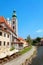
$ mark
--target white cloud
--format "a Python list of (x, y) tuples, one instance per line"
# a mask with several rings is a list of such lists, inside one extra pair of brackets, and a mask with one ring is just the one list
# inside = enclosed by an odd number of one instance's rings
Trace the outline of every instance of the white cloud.
[(42, 29), (40, 29), (35, 32), (39, 33), (42, 33), (43, 31)]

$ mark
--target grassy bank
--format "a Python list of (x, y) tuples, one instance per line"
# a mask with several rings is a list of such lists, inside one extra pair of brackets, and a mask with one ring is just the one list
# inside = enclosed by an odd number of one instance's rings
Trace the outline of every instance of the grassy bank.
[(29, 51), (32, 47), (33, 46), (30, 46), (25, 48), (21, 51), (20, 52), (21, 55)]
[[(32, 59), (34, 59), (36, 55), (37, 52), (36, 49), (35, 50), (31, 56), (29, 57), (31, 58), (27, 58), (24, 63), (20, 64), (23, 65), (31, 65), (32, 61)], [(33, 64), (32, 63), (32, 65), (33, 65)], [(37, 64), (36, 63), (36, 65), (37, 65)]]

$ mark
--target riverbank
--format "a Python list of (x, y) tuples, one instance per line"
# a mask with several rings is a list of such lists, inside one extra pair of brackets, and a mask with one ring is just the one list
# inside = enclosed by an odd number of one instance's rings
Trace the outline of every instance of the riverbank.
[(30, 47), (26, 47), (18, 53), (22, 54), (21, 55), (26, 53), (33, 48), (31, 47), (33, 46), (28, 46)]
[(31, 56), (25, 60), (25, 62), (20, 65), (31, 65), (32, 60), (36, 55), (37, 51), (36, 53), (37, 47), (35, 47), (33, 52)]
[(21, 65), (43, 65), (43, 46), (38, 46), (40, 47), (36, 47), (36, 50), (30, 58), (31, 59), (26, 59), (26, 62), (25, 60), (24, 64)]
[[(28, 52), (28, 51), (32, 49), (32, 46), (26, 47), (20, 51), (16, 53), (13, 53), (14, 52), (10, 53), (10, 56), (7, 56), (7, 57), (0, 59), (0, 64), (4, 64), (7, 63), (19, 57), (20, 56)], [(12, 53), (13, 53), (13, 54)]]
[(31, 57), (31, 56), (35, 50), (35, 47), (31, 47), (33, 48), (27, 52), (28, 53), (23, 54), (17, 58), (12, 60), (12, 61), (9, 62), (3, 65), (20, 65), (25, 62), (26, 59)]

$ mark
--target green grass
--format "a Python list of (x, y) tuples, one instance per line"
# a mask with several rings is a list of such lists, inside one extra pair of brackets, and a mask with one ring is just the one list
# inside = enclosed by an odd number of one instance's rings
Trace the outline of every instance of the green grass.
[(10, 49), (10, 51), (14, 50), (15, 48), (12, 46)]
[(30, 47), (27, 47), (20, 51), (20, 53), (21, 55), (29, 51), (32, 47), (33, 46), (28, 46)]

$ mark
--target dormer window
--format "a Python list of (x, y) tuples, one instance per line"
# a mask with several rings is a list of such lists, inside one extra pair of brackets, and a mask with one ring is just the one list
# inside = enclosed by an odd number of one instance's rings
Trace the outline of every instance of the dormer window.
[(2, 27), (1, 25), (0, 28)]
[(6, 30), (7, 30), (7, 28), (3, 28)]
[(0, 29), (2, 27), (0, 24)]

